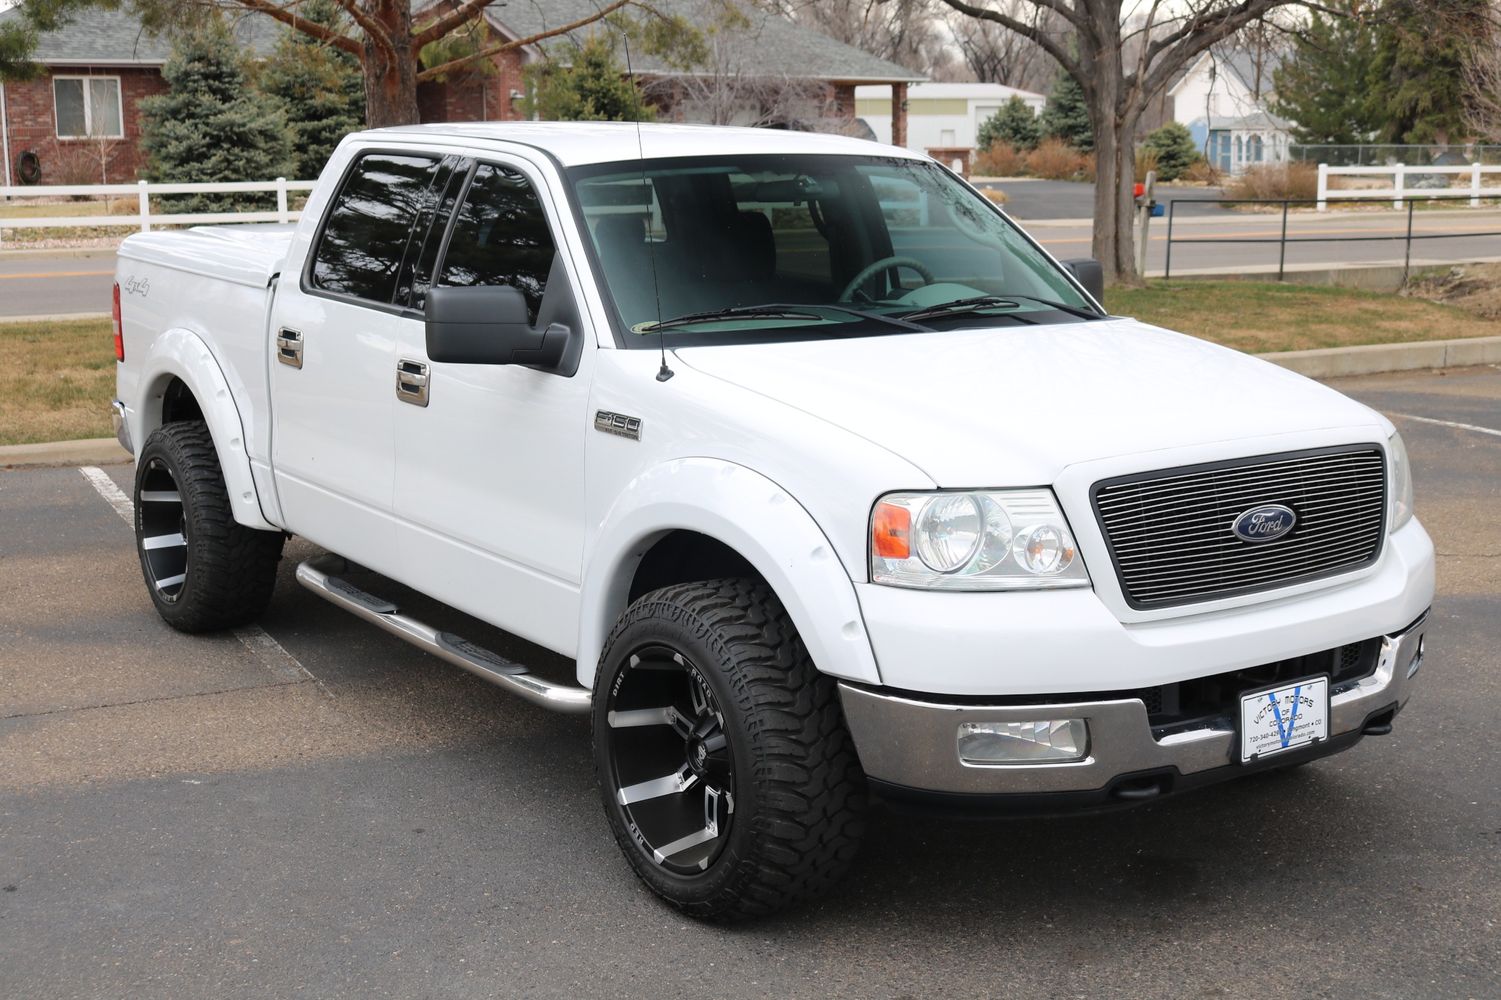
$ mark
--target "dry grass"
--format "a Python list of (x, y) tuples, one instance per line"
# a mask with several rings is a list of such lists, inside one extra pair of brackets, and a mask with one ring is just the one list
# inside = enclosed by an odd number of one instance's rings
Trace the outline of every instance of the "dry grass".
[[(1317, 198), (1318, 171), (1315, 164), (1294, 162), (1289, 164), (1252, 167), (1229, 181), (1225, 186), (1225, 197), (1233, 199), (1283, 199), (1312, 200)], [(1253, 207), (1249, 206), (1237, 206), (1245, 210)]]
[(1469, 309), (1414, 297), (1330, 287), (1232, 281), (1156, 282), (1144, 289), (1111, 289), (1105, 299), (1110, 311), (1252, 353), (1483, 336), (1501, 335), (1501, 317), (1485, 317)]
[(996, 141), (989, 149), (977, 152), (973, 160), (971, 171), (973, 175), (999, 177), (1015, 177), (1023, 175), (1026, 169), (1025, 156), (1013, 146), (1004, 142)]
[[(105, 215), (135, 215), (138, 210), (138, 199), (121, 198), (74, 200), (21, 198), (9, 204), (0, 204), (0, 219), (18, 218), (100, 216)], [(121, 224), (129, 225), (128, 221)]]
[(109, 436), (112, 432), (109, 406), (115, 387), (115, 363), (109, 319), (43, 323), (0, 323), (0, 445), (17, 444)]
[(1485, 319), (1501, 321), (1501, 264), (1463, 264), (1445, 268), (1436, 268), (1416, 275), (1402, 294), (1456, 307)]

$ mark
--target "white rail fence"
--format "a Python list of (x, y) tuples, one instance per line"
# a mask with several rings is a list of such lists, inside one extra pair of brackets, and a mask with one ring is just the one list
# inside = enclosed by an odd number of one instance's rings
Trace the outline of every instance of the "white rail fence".
[[(1484, 186), (1484, 177), (1489, 176), (1501, 178), (1501, 165), (1413, 166), (1404, 165), (1334, 167), (1320, 162), (1318, 169), (1317, 205), (1319, 211), (1327, 210), (1327, 200), (1366, 199), (1391, 200), (1394, 209), (1401, 209), (1408, 198), (1415, 200), (1434, 195), (1453, 197), (1465, 194), (1464, 185), (1455, 185), (1453, 180), (1468, 177), (1469, 207), (1479, 207), (1482, 197), (1501, 198), (1501, 186)], [(1373, 177), (1392, 177), (1391, 187), (1379, 188), (1335, 189), (1331, 192), (1329, 179), (1336, 176)], [(1421, 182), (1413, 183), (1412, 178), (1445, 177), (1444, 187)]]
[[(153, 226), (248, 222), (296, 222), (300, 213), (290, 205), (291, 193), (311, 191), (315, 182), (278, 178), (273, 181), (239, 182), (157, 183), (142, 181), (130, 184), (27, 186), (0, 187), (0, 199), (48, 199), (85, 197), (112, 198), (135, 195), (136, 212), (115, 214), (0, 217), (0, 229), (78, 228), (83, 227), (131, 227), (147, 233)], [(157, 196), (208, 193), (271, 193), (276, 195), (276, 209), (223, 212), (177, 213), (153, 213), (151, 200)]]

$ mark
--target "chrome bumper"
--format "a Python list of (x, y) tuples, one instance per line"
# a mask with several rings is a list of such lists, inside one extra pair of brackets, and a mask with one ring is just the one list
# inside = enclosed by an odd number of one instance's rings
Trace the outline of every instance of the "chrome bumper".
[(134, 449), (130, 434), (129, 427), (126, 417), (126, 407), (120, 400), (113, 400), (112, 405), (112, 423), (116, 438), (125, 449), (133, 455)]
[[(935, 703), (840, 683), (840, 691), (846, 719), (866, 775), (880, 782), (917, 791), (985, 795), (1025, 795), (1103, 790), (1122, 775), (1174, 769), (1183, 777), (1218, 768), (1239, 769), (1238, 731), (1212, 728), (1170, 734), (1158, 741), (1152, 733), (1145, 704), (1141, 699), (995, 706)], [(971, 765), (959, 761), (956, 737), (960, 723), (1034, 720), (1040, 718), (1085, 718), (1089, 728), (1088, 757), (1078, 762), (1047, 764)], [(1356, 738), (1372, 715), (1405, 703), (1421, 660), (1427, 613), (1404, 630), (1383, 638), (1375, 670), (1355, 685), (1331, 696), (1329, 728), (1330, 744), (1342, 736)]]

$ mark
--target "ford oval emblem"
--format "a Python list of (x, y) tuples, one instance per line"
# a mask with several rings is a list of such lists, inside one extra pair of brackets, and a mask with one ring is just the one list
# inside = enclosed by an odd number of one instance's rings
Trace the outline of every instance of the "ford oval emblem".
[(1265, 504), (1246, 511), (1239, 515), (1231, 525), (1231, 529), (1236, 536), (1248, 542), (1266, 542), (1282, 537), (1292, 530), (1298, 520), (1295, 512), (1286, 506), (1278, 504)]

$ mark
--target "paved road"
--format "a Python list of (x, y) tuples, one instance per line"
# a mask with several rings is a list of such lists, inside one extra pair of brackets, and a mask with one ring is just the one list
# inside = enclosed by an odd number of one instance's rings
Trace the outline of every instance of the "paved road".
[[(1008, 198), (1006, 205), (1007, 212), (1018, 220), (1085, 219), (1092, 217), (1095, 184), (1034, 179), (1000, 181), (979, 181), (976, 186), (983, 188), (997, 188), (1004, 191)], [(1155, 188), (1159, 201), (1169, 198), (1206, 199), (1219, 197), (1222, 192), (1217, 188), (1160, 184)], [(1220, 210), (1210, 206), (1185, 206), (1178, 211), (1193, 214), (1213, 213)]]
[(115, 260), (114, 251), (99, 251), (85, 254), (0, 254), (0, 316), (47, 315), (109, 312)]
[[(1392, 734), (1317, 764), (1109, 816), (968, 823), (875, 814), (865, 852), (845, 886), (819, 906), (734, 930), (694, 925), (655, 902), (630, 876), (605, 828), (590, 772), (585, 724), (526, 706), (314, 599), (291, 580), (292, 563), (313, 551), (294, 541), (263, 633), (186, 638), (159, 624), (143, 591), (127, 527), (78, 469), (0, 472), (0, 837), (0, 997), (607, 997), (1218, 996), (1393, 998), (1501, 996), (1501, 743), (1492, 738), (1501, 691), (1496, 622), (1501, 619), (1501, 436), (1399, 417), (1416, 463), (1420, 511), (1441, 551), (1440, 591), (1422, 685)], [(1501, 430), (1501, 371), (1490, 368), (1351, 380), (1341, 387), (1387, 411)], [(125, 487), (128, 467), (106, 472)]]

